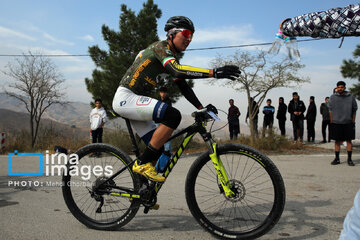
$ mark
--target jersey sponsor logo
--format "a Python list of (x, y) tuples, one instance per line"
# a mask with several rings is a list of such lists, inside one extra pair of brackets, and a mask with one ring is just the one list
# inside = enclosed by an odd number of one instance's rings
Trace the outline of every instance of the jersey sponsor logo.
[(138, 68), (135, 72), (129, 84), (129, 85), (131, 88), (135, 85), (136, 81), (140, 74), (151, 62), (151, 60), (150, 59), (146, 59)]
[(147, 76), (146, 75), (145, 79), (147, 82), (154, 86), (156, 86), (156, 81)]
[(121, 101), (120, 104), (120, 106), (124, 106), (126, 103), (126, 101)]
[(152, 98), (144, 96), (140, 96), (137, 101), (136, 104), (138, 106), (145, 106), (150, 104), (152, 100)]
[(199, 72), (195, 72), (187, 71), (187, 73), (185, 74), (192, 76), (201, 76), (199, 77), (203, 76), (203, 74)]

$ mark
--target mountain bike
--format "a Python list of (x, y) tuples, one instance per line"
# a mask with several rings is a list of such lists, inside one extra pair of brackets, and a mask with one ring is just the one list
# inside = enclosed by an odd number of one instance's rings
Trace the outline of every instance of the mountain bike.
[[(183, 140), (178, 149), (171, 157), (162, 176), (168, 177), (184, 151), (195, 134), (199, 133), (209, 149), (200, 155), (193, 163), (187, 175), (185, 187), (186, 201), (192, 215), (201, 226), (215, 236), (227, 239), (253, 239), (261, 236), (269, 231), (279, 220), (283, 211), (285, 203), (285, 189), (283, 180), (279, 171), (272, 161), (265, 155), (253, 148), (245, 145), (232, 143), (217, 145), (206, 125), (211, 121), (215, 121), (216, 115), (204, 109), (193, 113), (195, 121), (192, 125), (173, 135), (169, 140), (185, 135)], [(79, 149), (76, 153), (80, 161), (67, 163), (67, 172), (64, 173), (62, 191), (66, 204), (73, 215), (82, 223), (90, 228), (102, 230), (110, 230), (120, 228), (129, 222), (136, 214), (140, 207), (144, 206), (144, 214), (157, 206), (157, 195), (164, 183), (153, 182), (132, 171), (132, 166), (135, 160), (118, 148), (107, 144), (90, 144)], [(65, 174), (74, 169), (74, 163), (81, 169), (87, 166), (112, 166), (113, 174), (109, 175), (92, 173), (85, 181), (83, 177)], [(139, 149), (129, 120), (125, 118), (135, 155), (139, 156)], [(89, 156), (94, 153), (98, 156), (90, 158)]]

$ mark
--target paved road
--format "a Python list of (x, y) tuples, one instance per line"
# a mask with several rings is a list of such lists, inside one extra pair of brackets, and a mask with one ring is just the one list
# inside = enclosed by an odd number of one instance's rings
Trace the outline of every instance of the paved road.
[[(0, 239), (41, 239), (85, 239), (89, 240), (136, 239), (212, 239), (212, 236), (203, 230), (192, 217), (187, 207), (184, 194), (184, 186), (186, 174), (195, 157), (188, 157), (180, 160), (158, 197), (159, 211), (152, 211), (146, 215), (140, 210), (137, 216), (120, 231), (99, 231), (88, 229), (74, 218), (69, 212), (63, 200), (60, 187), (41, 186), (37, 187), (20, 187), (8, 186), (10, 180), (33, 181), (46, 182), (44, 181), (60, 182), (60, 177), (30, 177), (8, 176), (8, 156), (0, 156)], [(280, 221), (271, 232), (261, 238), (263, 240), (286, 239), (290, 240), (305, 239), (337, 239), (342, 228), (342, 222), (353, 201), (356, 192), (360, 186), (360, 155), (354, 153), (355, 167), (350, 167), (343, 163), (337, 166), (330, 166), (333, 155), (283, 155), (270, 157), (280, 169), (286, 185), (287, 198), (285, 210)], [(347, 159), (343, 155), (341, 159)]]

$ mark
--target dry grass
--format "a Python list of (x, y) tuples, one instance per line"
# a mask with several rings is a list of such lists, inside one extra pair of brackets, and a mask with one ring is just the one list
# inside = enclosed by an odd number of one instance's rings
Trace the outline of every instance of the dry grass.
[(255, 138), (254, 142), (252, 144), (250, 136), (246, 136), (242, 135), (236, 140), (231, 141), (229, 140), (220, 142), (223, 143), (238, 143), (248, 145), (253, 147), (262, 152), (267, 153), (286, 153), (296, 151), (303, 150), (308, 147), (300, 142), (296, 142), (283, 136), (272, 133), (271, 133), (264, 137)]
[(15, 133), (7, 133), (5, 145), (4, 153), (12, 152), (17, 149), (20, 152), (42, 152), (46, 150), (52, 151), (55, 145), (61, 146), (72, 151), (74, 151), (79, 148), (85, 145), (90, 143), (90, 139), (84, 137), (83, 130), (75, 129), (71, 132), (67, 131), (63, 131), (60, 129), (47, 128), (43, 129), (40, 129), (38, 136), (37, 141), (33, 149), (31, 146), (31, 139), (30, 132), (25, 130)]
[[(59, 129), (46, 128), (41, 130), (36, 144), (34, 149), (31, 149), (30, 133), (24, 130), (15, 134), (7, 134), (5, 153), (17, 150), (20, 152), (42, 152), (46, 150), (52, 150), (56, 144), (72, 151), (75, 151), (81, 147), (90, 143), (91, 143), (90, 137), (84, 137), (84, 133), (80, 134), (78, 132), (79, 130), (75, 129), (71, 132), (66, 132)], [(256, 138), (254, 143), (252, 144), (249, 136), (242, 135), (236, 140), (231, 140), (219, 141), (218, 144), (235, 143), (239, 143), (251, 146), (266, 154), (271, 153), (294, 153), (304, 151), (309, 147), (299, 142), (295, 142), (279, 135), (273, 134), (269, 134), (263, 138)], [(125, 131), (118, 128), (116, 129), (105, 129), (103, 136), (103, 142), (113, 145), (121, 149), (128, 154), (133, 154), (133, 148), (129, 134)], [(186, 148), (186, 153), (202, 152), (207, 150), (206, 144), (201, 140), (197, 139), (193, 139)], [(174, 152), (181, 145), (183, 138), (180, 136), (172, 141), (172, 148)], [(136, 141), (141, 151), (145, 148), (145, 144), (137, 137)]]

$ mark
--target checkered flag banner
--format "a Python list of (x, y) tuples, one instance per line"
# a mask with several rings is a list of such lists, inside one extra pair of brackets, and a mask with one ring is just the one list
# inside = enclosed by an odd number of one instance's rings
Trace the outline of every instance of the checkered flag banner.
[(334, 8), (326, 11), (316, 12), (306, 14), (285, 20), (282, 25), (282, 30), (285, 35), (292, 37), (303, 36), (307, 36), (315, 38), (338, 38), (348, 36), (360, 36), (360, 4), (355, 5), (351, 4), (343, 8)]

